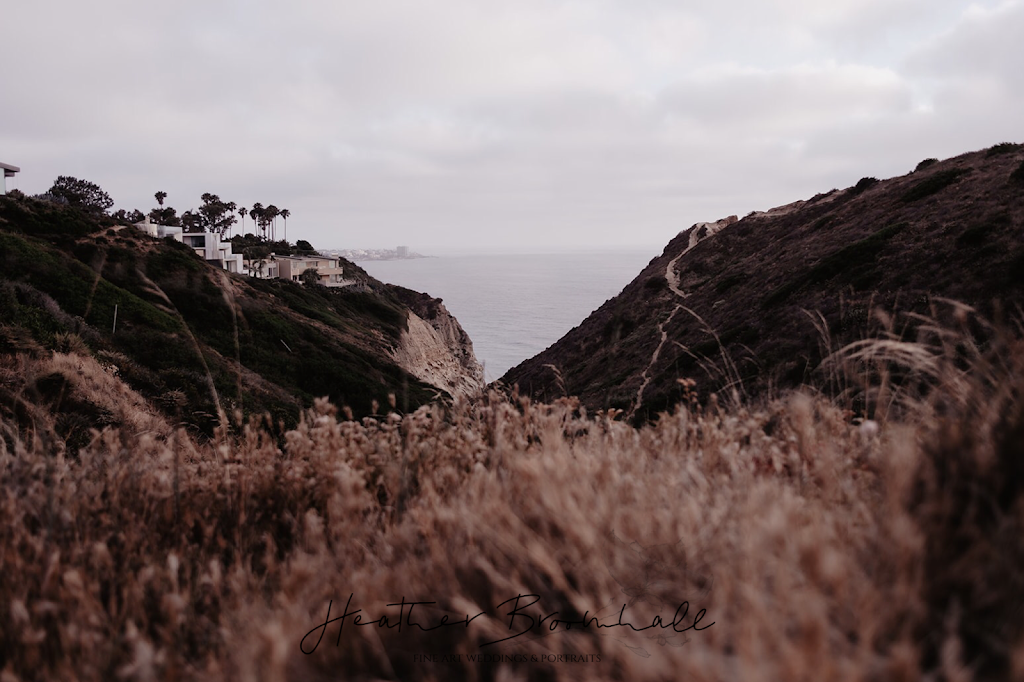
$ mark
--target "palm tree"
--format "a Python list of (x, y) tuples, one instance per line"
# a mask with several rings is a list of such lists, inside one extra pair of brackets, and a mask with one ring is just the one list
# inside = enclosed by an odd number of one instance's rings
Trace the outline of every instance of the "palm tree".
[(243, 207), (238, 208), (238, 212), (241, 217), (242, 221), (241, 230), (240, 234), (245, 235), (245, 226), (244, 228), (245, 221), (245, 217), (248, 212), (247, 208), (243, 206)]
[(281, 217), (284, 219), (284, 239), (287, 243), (287, 220), (290, 215), (290, 211), (287, 209), (282, 209), (280, 212)]
[(166, 192), (162, 191), (157, 191), (154, 196), (157, 201), (159, 206), (162, 208), (164, 203), (164, 199), (168, 196)]
[(266, 207), (267, 220), (272, 224), (272, 233), (271, 240), (276, 242), (276, 219), (280, 212), (278, 208), (272, 204)]
[(264, 225), (263, 219), (264, 215), (264, 209), (262, 203), (256, 202), (250, 210), (250, 213), (257, 227), (258, 232), (259, 228)]

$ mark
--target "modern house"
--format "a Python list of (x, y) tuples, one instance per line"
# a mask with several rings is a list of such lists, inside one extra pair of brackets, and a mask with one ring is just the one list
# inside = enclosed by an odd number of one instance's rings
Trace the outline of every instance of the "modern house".
[(133, 226), (151, 236), (159, 238), (170, 237), (187, 245), (198, 255), (205, 260), (229, 272), (243, 273), (243, 255), (232, 253), (232, 246), (230, 242), (222, 241), (220, 235), (213, 233), (189, 233), (183, 232), (181, 227), (163, 225), (151, 222), (148, 216), (143, 220)]
[(309, 256), (275, 255), (279, 270), (278, 277), (298, 282), (302, 282), (302, 274), (309, 269), (316, 269), (321, 284), (328, 287), (342, 287), (355, 283), (344, 279), (344, 272), (337, 258), (328, 257), (319, 255)]
[(171, 226), (152, 223), (147, 215), (142, 222), (135, 223), (134, 227), (156, 238), (172, 237), (178, 241), (182, 241), (182, 236), (183, 229), (179, 226)]
[(232, 242), (222, 240), (220, 234), (183, 232), (181, 227), (161, 225), (153, 222), (148, 217), (133, 226), (155, 238), (170, 237), (185, 244), (206, 261), (229, 272), (244, 274), (261, 279), (286, 279), (302, 283), (302, 274), (309, 269), (317, 270), (320, 285), (331, 287), (342, 287), (355, 284), (355, 280), (346, 280), (338, 258), (318, 255), (306, 256), (279, 255), (273, 254), (265, 258), (246, 260), (243, 254), (232, 253)]
[(187, 232), (181, 234), (181, 241), (207, 261), (229, 272), (243, 274), (243, 255), (232, 253), (232, 243), (221, 241), (220, 235), (215, 233), (191, 233)]
[(269, 257), (261, 259), (243, 260), (244, 272), (252, 277), (262, 279), (277, 279), (279, 276), (279, 264), (277, 260), (277, 256), (271, 255)]
[(6, 195), (6, 178), (13, 177), (16, 173), (20, 172), (20, 168), (15, 166), (0, 162), (0, 169), (2, 169), (2, 176), (0, 176), (0, 195)]

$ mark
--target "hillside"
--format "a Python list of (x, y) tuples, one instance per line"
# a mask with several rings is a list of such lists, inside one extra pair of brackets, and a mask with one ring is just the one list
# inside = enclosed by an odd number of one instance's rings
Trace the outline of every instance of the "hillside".
[[(400, 409), (413, 409), (433, 399), (483, 383), (469, 338), (455, 334), (451, 345), (429, 347), (435, 357), (451, 356), (455, 368), (446, 382), (431, 381), (433, 374), (408, 357), (410, 320), (417, 330), (423, 323), (398, 294), (346, 261), (346, 276), (359, 282), (357, 286), (334, 290), (278, 280), (259, 280), (227, 273), (206, 263), (177, 241), (154, 239), (108, 218), (29, 198), (0, 197), (0, 369), (3, 373), (1, 412), (24, 428), (77, 447), (89, 441), (89, 429), (111, 425), (128, 426), (129, 415), (147, 415), (139, 429), (161, 430), (156, 425), (182, 421), (198, 433), (211, 435), (219, 420), (218, 413), (269, 414), (273, 424), (295, 425), (301, 410), (323, 395), (358, 418), (382, 411), (392, 399)], [(462, 330), (442, 307), (438, 314), (452, 329)], [(445, 344), (441, 336), (426, 343)]]
[[(864, 352), (929, 389), (858, 424), (845, 398), (805, 388), (763, 400), (687, 400), (671, 413), (634, 428), (615, 413), (584, 410), (576, 397), (545, 402), (493, 390), (411, 407), (448, 386), (455, 395), (480, 383), (469, 340), (437, 298), (382, 284), (345, 264), (358, 288), (335, 291), (227, 275), (178, 247), (51, 204), (0, 198), (0, 680), (240, 681), (419, 680), (905, 680), (1010, 681), (1024, 677), (1024, 329), (963, 310), (920, 329), (912, 343), (894, 344), (895, 320), (826, 334), (865, 336)], [(866, 287), (847, 270), (864, 268), (888, 283), (892, 261), (909, 264), (914, 223), (817, 245), (818, 260), (771, 247), (787, 233), (805, 231), (793, 217), (811, 208), (845, 225), (868, 208), (855, 189), (749, 218), (697, 225), (674, 241), (624, 293), (641, 292), (610, 312), (636, 321), (610, 326), (608, 366), (640, 344), (644, 300), (653, 314), (654, 348), (634, 392), (657, 391), (688, 300), (719, 287), (706, 315), (743, 309), (774, 338), (771, 323), (801, 318), (800, 300), (827, 304), (831, 276), (844, 298), (869, 292), (902, 306), (885, 287)], [(987, 265), (958, 266), (960, 293), (1014, 295), (1020, 270), (999, 269), (1019, 258), (1019, 202), (994, 170), (983, 218), (1005, 196), (1004, 214), (983, 237), (1003, 250), (971, 254), (974, 223), (949, 223), (961, 257), (986, 258)], [(862, 195), (897, 201), (939, 176), (922, 171), (899, 188), (864, 181)], [(756, 269), (757, 251), (729, 261), (721, 249), (747, 239), (790, 268)], [(965, 157), (972, 181), (1006, 160), (982, 154)], [(746, 377), (742, 391), (753, 394), (771, 381), (756, 373)], [(877, 397), (891, 384), (888, 374), (866, 374)], [(213, 428), (217, 406), (231, 411), (229, 428)], [(291, 429), (281, 429), (296, 405), (311, 402)], [(986, 190), (961, 183), (944, 189), (984, 197)], [(897, 274), (926, 289), (925, 277), (905, 267)], [(739, 262), (760, 289), (730, 274)], [(336, 404), (313, 397), (327, 387)]]
[(956, 299), (994, 318), (1017, 305), (1024, 290), (1024, 153), (1021, 145), (1005, 144), (942, 161), (926, 160), (909, 174), (882, 181), (867, 177), (846, 190), (835, 190), (765, 212), (696, 225), (678, 235), (629, 285), (548, 349), (507, 372), (501, 381), (539, 399), (552, 399), (565, 394), (579, 396), (588, 408), (618, 408), (642, 422), (682, 400), (730, 387), (751, 396), (806, 383), (823, 387), (834, 377), (819, 365), (830, 352), (861, 338), (873, 325), (893, 327), (891, 319), (873, 317), (874, 310), (902, 313), (906, 326), (886, 331), (912, 339), (920, 322), (911, 313), (932, 315), (938, 298)]

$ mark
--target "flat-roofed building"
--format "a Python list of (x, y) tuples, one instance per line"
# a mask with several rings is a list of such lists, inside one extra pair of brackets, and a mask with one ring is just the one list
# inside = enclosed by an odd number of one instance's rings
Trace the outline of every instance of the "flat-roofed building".
[(194, 233), (186, 232), (181, 235), (181, 241), (205, 260), (229, 272), (243, 274), (243, 254), (232, 254), (232, 242), (222, 242), (218, 233)]
[(6, 178), (12, 177), (21, 170), (19, 167), (0, 162), (0, 170), (2, 170), (2, 176), (0, 176), (0, 195), (6, 195)]
[(344, 279), (344, 271), (339, 262), (338, 258), (317, 255), (311, 256), (275, 255), (278, 265), (280, 278), (287, 279), (297, 282), (302, 282), (302, 273), (309, 269), (316, 269), (320, 284), (329, 287), (340, 287), (349, 285), (355, 282)]

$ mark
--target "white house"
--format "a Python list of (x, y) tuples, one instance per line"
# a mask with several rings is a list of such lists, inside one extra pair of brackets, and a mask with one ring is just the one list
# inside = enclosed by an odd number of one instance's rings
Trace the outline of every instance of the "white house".
[(171, 226), (152, 223), (148, 215), (142, 222), (135, 223), (134, 227), (156, 238), (163, 238), (169, 236), (180, 242), (183, 241), (182, 236), (183, 229), (178, 226)]
[(3, 172), (0, 178), (0, 195), (6, 195), (6, 177), (13, 177), (16, 173), (20, 172), (20, 168), (15, 166), (0, 162), (0, 168)]
[(213, 233), (189, 233), (183, 232), (181, 227), (163, 225), (151, 222), (148, 216), (142, 222), (136, 223), (134, 227), (154, 237), (161, 238), (169, 236), (192, 248), (194, 252), (208, 262), (229, 272), (243, 273), (243, 254), (232, 254), (232, 244), (226, 241), (222, 241), (220, 235)]
[(243, 273), (243, 254), (232, 254), (232, 244), (228, 242), (222, 242), (220, 236), (215, 233), (191, 233), (187, 232), (180, 235), (183, 243), (191, 248), (201, 257), (229, 272)]

